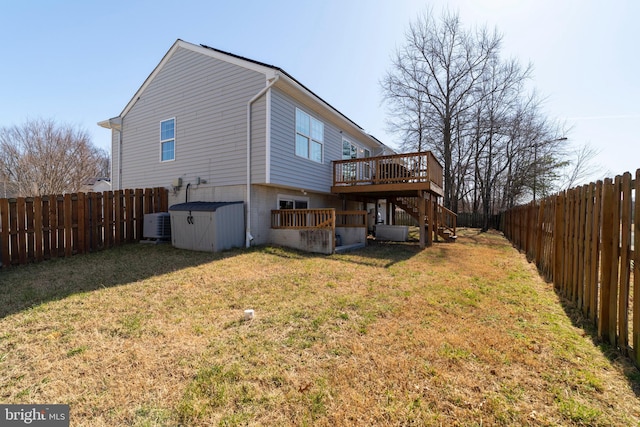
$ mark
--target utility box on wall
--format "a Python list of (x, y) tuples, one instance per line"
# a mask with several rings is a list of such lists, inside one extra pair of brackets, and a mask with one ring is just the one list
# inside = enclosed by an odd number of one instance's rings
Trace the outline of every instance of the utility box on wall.
[(190, 202), (173, 205), (168, 209), (171, 216), (171, 237), (173, 246), (179, 248), (200, 251), (215, 252), (238, 247), (244, 247), (244, 202)]

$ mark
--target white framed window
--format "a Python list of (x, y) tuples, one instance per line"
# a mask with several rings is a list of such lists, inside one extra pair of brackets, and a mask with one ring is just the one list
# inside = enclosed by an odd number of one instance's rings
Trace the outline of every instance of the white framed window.
[[(367, 162), (359, 162), (357, 163), (343, 165), (343, 173), (345, 178), (349, 180), (362, 179), (371, 179), (371, 165)], [(371, 157), (371, 153), (369, 149), (363, 148), (353, 143), (346, 138), (343, 138), (342, 143), (342, 160), (348, 160)]]
[(298, 197), (283, 195), (279, 195), (277, 201), (278, 205), (277, 209), (309, 209), (309, 197)]
[(162, 162), (171, 161), (175, 160), (175, 130), (176, 118), (172, 118), (160, 122), (160, 161)]
[(358, 147), (352, 143), (348, 140), (343, 138), (343, 144), (342, 159), (345, 160), (352, 159), (356, 159), (358, 156)]
[(320, 121), (300, 109), (296, 108), (296, 129), (295, 152), (296, 155), (319, 163), (323, 163), (323, 150), (324, 124)]

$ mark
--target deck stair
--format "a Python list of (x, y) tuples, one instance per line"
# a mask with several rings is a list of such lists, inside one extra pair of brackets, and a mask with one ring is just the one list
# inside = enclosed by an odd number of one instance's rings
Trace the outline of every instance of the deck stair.
[[(455, 242), (457, 238), (456, 233), (455, 214), (442, 206), (438, 204), (438, 210), (437, 233), (445, 242)], [(406, 212), (417, 221), (419, 222), (420, 218), (419, 219), (418, 197), (394, 197), (391, 201)], [(428, 224), (428, 215), (425, 215), (425, 224)]]

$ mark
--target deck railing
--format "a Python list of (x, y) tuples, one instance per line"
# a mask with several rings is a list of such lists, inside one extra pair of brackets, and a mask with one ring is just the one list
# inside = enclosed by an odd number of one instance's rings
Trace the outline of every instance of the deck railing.
[(271, 211), (271, 228), (278, 229), (288, 228), (289, 229), (303, 229), (326, 228), (335, 228), (335, 209), (281, 209)]
[(363, 210), (359, 210), (355, 211), (342, 211), (336, 212), (336, 227), (344, 227), (348, 228), (359, 227), (367, 227), (367, 212)]
[(327, 209), (284, 209), (271, 211), (271, 228), (276, 229), (314, 229), (344, 227), (366, 227), (366, 211), (337, 211), (331, 207)]
[(443, 228), (451, 233), (451, 236), (456, 236), (457, 219), (457, 215), (452, 211), (448, 209), (441, 205), (438, 205), (437, 210), (438, 217), (437, 220), (438, 226)]
[(409, 153), (393, 155), (334, 161), (333, 186), (347, 185), (370, 184), (419, 183), (423, 182), (433, 183), (442, 189), (443, 183), (443, 168), (431, 151), (416, 153)]

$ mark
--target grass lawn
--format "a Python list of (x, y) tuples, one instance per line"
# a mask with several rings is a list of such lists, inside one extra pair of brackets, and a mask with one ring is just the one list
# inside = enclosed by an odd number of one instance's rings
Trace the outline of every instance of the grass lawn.
[[(640, 421), (640, 374), (614, 350), (597, 343), (577, 312), (565, 305), (536, 271), (499, 233), (462, 230), (456, 244), (439, 244), (421, 251), (416, 244), (374, 244), (362, 250), (342, 255), (318, 256), (270, 246), (215, 254), (181, 251), (166, 245), (130, 245), (99, 253), (0, 270), (0, 403), (69, 403), (72, 426), (346, 425), (469, 425), (637, 425)], [(243, 310), (255, 309), (255, 319), (243, 321)]]

